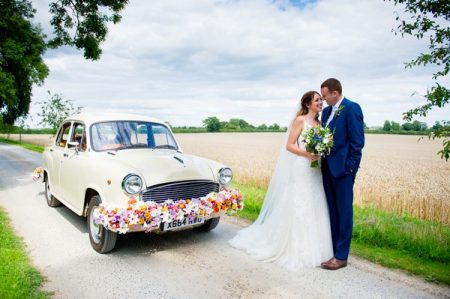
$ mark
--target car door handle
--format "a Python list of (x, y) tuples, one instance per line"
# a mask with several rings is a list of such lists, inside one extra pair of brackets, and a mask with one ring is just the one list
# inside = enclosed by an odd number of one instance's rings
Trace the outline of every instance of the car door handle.
[(66, 153), (63, 154), (64, 157), (68, 157), (69, 155)]

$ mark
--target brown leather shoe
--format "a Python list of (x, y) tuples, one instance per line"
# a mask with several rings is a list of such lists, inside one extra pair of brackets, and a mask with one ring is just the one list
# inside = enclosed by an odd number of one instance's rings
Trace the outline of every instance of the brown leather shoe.
[(322, 268), (329, 270), (337, 270), (341, 268), (343, 268), (347, 266), (347, 260), (339, 260), (335, 258), (332, 258), (330, 261), (322, 264)]
[(326, 261), (321, 263), (322, 268), (325, 264), (326, 264), (330, 263), (334, 258), (333, 256), (331, 259), (330, 257), (330, 259)]

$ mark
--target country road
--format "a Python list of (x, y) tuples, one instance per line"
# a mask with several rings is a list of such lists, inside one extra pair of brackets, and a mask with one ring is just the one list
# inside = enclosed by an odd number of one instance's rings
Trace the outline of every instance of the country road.
[(85, 219), (78, 216), (65, 207), (51, 208), (47, 206), (44, 196), (44, 187), (42, 183), (32, 181), (31, 171), (41, 164), (41, 155), (18, 147), (0, 143), (0, 204), (7, 212), (18, 235), (23, 238), (33, 263), (47, 279), (43, 288), (54, 293), (54, 298), (446, 298), (450, 298), (450, 288), (429, 283), (394, 270), (390, 270), (351, 256), (349, 267), (334, 272), (315, 268), (292, 272), (286, 271), (278, 266), (249, 259), (244, 253), (228, 246), (227, 242), (245, 223), (233, 217), (226, 217), (211, 233), (199, 233), (191, 231), (177, 232), (162, 235), (152, 234), (137, 234), (121, 235), (115, 250), (109, 254), (99, 255), (90, 246)]

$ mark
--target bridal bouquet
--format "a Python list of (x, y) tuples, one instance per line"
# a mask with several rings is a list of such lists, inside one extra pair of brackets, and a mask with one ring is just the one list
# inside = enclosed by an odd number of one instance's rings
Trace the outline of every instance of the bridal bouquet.
[[(329, 128), (325, 127), (317, 126), (318, 127), (313, 127), (305, 131), (304, 140), (305, 146), (307, 151), (316, 155), (321, 155), (329, 154), (333, 145), (333, 134)], [(318, 161), (311, 161), (311, 168), (318, 168), (319, 166)]]

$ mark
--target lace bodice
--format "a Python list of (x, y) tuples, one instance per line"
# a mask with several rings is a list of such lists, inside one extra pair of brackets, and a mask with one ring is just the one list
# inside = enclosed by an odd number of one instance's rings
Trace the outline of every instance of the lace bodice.
[(307, 130), (313, 127), (314, 126), (305, 121), (303, 129), (299, 136), (297, 140), (297, 145), (298, 143), (299, 148), (305, 150), (305, 135)]

